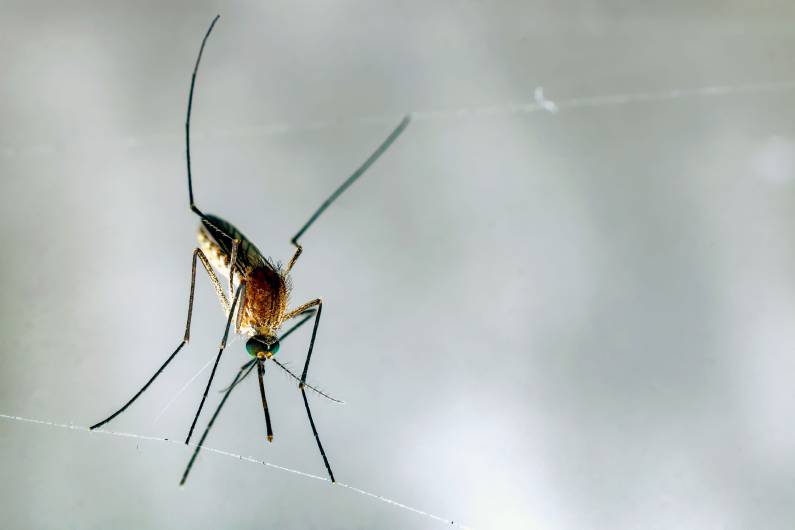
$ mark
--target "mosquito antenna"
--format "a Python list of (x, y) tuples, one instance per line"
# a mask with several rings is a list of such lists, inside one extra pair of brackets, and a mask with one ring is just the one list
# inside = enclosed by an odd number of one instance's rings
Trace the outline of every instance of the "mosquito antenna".
[[(315, 312), (314, 309), (310, 309), (300, 314), (305, 316), (279, 337), (279, 342), (283, 341), (292, 333), (298, 328), (305, 323), (308, 319), (312, 317)], [(239, 380), (231, 385), (219, 391), (222, 393), (227, 391), (231, 386), (240, 382)], [(250, 361), (244, 366), (247, 368), (252, 365), (257, 361), (255, 359)], [(294, 377), (296, 375), (290, 374)]]
[(216, 23), (221, 15), (217, 15), (212, 21), (202, 41), (195, 64), (191, 79), (185, 127), (187, 172), (190, 206), (191, 210), (204, 219), (204, 214), (195, 206), (192, 185), (191, 163), (190, 150), (190, 122), (194, 89), (197, 73), (205, 45)]
[(391, 145), (400, 135), (408, 125), (410, 121), (410, 115), (406, 115), (400, 123), (383, 142), (358, 169), (343, 182), (321, 205), (291, 240), (293, 245), (298, 246), (297, 241), (304, 233), (329, 206), (378, 159)]
[[(345, 404), (345, 402), (341, 400), (335, 398), (329, 395), (315, 387), (307, 383), (304, 383), (304, 386), (315, 392), (321, 396), (333, 402), (341, 404)], [(302, 379), (296, 375), (290, 370), (276, 359), (272, 357), (269, 361), (272, 361), (294, 379), (300, 383)]]

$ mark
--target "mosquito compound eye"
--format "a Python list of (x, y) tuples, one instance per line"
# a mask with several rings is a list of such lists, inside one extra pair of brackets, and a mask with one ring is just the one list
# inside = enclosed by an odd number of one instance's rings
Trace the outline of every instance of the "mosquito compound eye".
[(246, 344), (246, 351), (253, 357), (269, 357), (279, 351), (279, 341), (272, 337), (255, 336), (249, 339)]
[(268, 345), (260, 339), (256, 337), (252, 337), (247, 341), (246, 345), (246, 349), (249, 355), (253, 357), (258, 357), (262, 355), (268, 351)]

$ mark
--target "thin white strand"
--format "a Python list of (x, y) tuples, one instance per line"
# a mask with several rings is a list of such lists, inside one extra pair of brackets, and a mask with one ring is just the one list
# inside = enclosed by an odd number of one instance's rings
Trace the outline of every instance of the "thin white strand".
[(156, 424), (163, 415), (171, 406), (185, 391), (197, 378), (201, 374), (209, 367), (212, 362), (213, 362), (214, 358), (210, 358), (205, 365), (200, 368), (180, 389), (167, 403), (154, 419), (152, 423), (153, 425)]
[(655, 92), (633, 93), (582, 97), (551, 101), (545, 98), (542, 87), (537, 87), (534, 93), (535, 102), (481, 106), (476, 106), (451, 109), (413, 112), (412, 116), (415, 121), (474, 117), (531, 113), (540, 111), (555, 112), (568, 109), (623, 105), (644, 102), (662, 101), (686, 98), (775, 92), (795, 89), (795, 81), (776, 82), (735, 85), (727, 85), (703, 87)]
[[(182, 446), (186, 445), (182, 441), (138, 434), (100, 429), (91, 430), (87, 427), (4, 414), (0, 414), (0, 418), (15, 421), (71, 430), (149, 441), (161, 442)], [(464, 530), (473, 530), (471, 528), (453, 521), (398, 502), (383, 496), (369, 492), (347, 484), (336, 482), (335, 485), (367, 497), (373, 498), (396, 507)], [(274, 464), (265, 461), (219, 449), (193, 443), (189, 443), (189, 446), (220, 455), (269, 467), (307, 478), (330, 483), (330, 478), (320, 476)]]
[(376, 494), (371, 493), (343, 483), (337, 482), (334, 484), (351, 490), (362, 495), (377, 499), (385, 503), (390, 504), (402, 509), (436, 520), (440, 522), (466, 530), (475, 530), (470, 527), (457, 523), (455, 521), (447, 519), (403, 504)]
[(548, 100), (544, 95), (544, 91), (542, 86), (537, 86), (534, 92), (535, 103), (542, 109), (547, 111), (551, 113), (556, 113), (559, 109), (557, 105), (554, 101)]
[[(551, 101), (545, 98), (542, 90), (535, 89), (533, 102), (512, 103), (410, 112), (414, 121), (424, 121), (472, 118), (501, 115), (527, 114), (541, 111), (554, 112), (569, 109), (624, 105), (636, 103), (681, 99), (686, 98), (760, 94), (795, 90), (795, 80), (712, 86), (669, 90), (665, 91), (617, 94), (600, 96), (590, 96)], [(396, 114), (380, 114), (348, 118), (299, 123), (278, 123), (192, 133), (193, 139), (239, 138), (286, 134), (354, 126), (392, 124), (400, 117)], [(147, 145), (181, 141), (183, 137), (177, 134), (151, 134), (112, 140), (94, 139), (84, 143), (93, 149), (100, 145), (113, 146), (129, 149)], [(26, 146), (0, 145), (0, 158), (12, 159), (18, 157), (54, 157), (65, 146), (50, 144), (35, 144)]]

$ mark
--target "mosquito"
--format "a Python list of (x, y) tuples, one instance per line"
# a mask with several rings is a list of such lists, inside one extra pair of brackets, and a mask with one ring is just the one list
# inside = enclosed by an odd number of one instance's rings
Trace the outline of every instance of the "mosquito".
[[(256, 367), (261, 401), (265, 418), (267, 441), (273, 441), (273, 431), (266, 397), (264, 379), (266, 362), (270, 360), (297, 380), (311, 429), (331, 483), (336, 482), (312, 416), (306, 393), (307, 387), (327, 398), (332, 398), (308, 384), (306, 380), (323, 306), (322, 300), (317, 298), (288, 310), (288, 301), (291, 285), (289, 274), (304, 250), (298, 240), (327, 208), (381, 156), (408, 126), (410, 119), (408, 114), (366, 161), (335, 190), (308, 219), (291, 240), (295, 250), (285, 268), (262, 254), (252, 242), (230, 223), (216, 216), (203, 213), (195, 204), (193, 190), (190, 151), (190, 122), (195, 82), (204, 47), (220, 15), (212, 21), (201, 43), (191, 78), (185, 126), (187, 178), (190, 210), (199, 217), (198, 246), (193, 252), (187, 319), (183, 339), (166, 361), (131, 399), (110, 416), (92, 426), (92, 430), (105, 425), (123, 412), (142, 395), (189, 341), (198, 260), (206, 271), (226, 316), (226, 324), (218, 353), (198, 407), (185, 440), (186, 446), (190, 441), (213, 380), (233, 323), (235, 333), (248, 337), (245, 347), (252, 359), (241, 367), (207, 426), (202, 437), (203, 441), (231, 391)], [(294, 374), (273, 356), (279, 351), (281, 341), (314, 316), (314, 323), (301, 377)], [(200, 441), (182, 477), (181, 484), (185, 482), (201, 445)], [(279, 337), (277, 333), (283, 324), (294, 319), (300, 319), (288, 331)], [(228, 297), (221, 285), (216, 270), (228, 279)]]

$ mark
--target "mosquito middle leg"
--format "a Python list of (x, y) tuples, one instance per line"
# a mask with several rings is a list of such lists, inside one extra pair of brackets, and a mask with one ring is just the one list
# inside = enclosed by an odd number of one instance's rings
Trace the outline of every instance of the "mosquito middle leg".
[(196, 266), (197, 258), (200, 260), (208, 274), (210, 279), (213, 284), (223, 306), (228, 309), (228, 303), (218, 280), (203, 252), (198, 247), (193, 252), (192, 259), (191, 278), (186, 325), (182, 341), (156, 372), (132, 398), (119, 409), (107, 418), (97, 423), (90, 427), (91, 430), (98, 428), (112, 420), (123, 412), (145, 392), (148, 388), (189, 341), (196, 280)]

